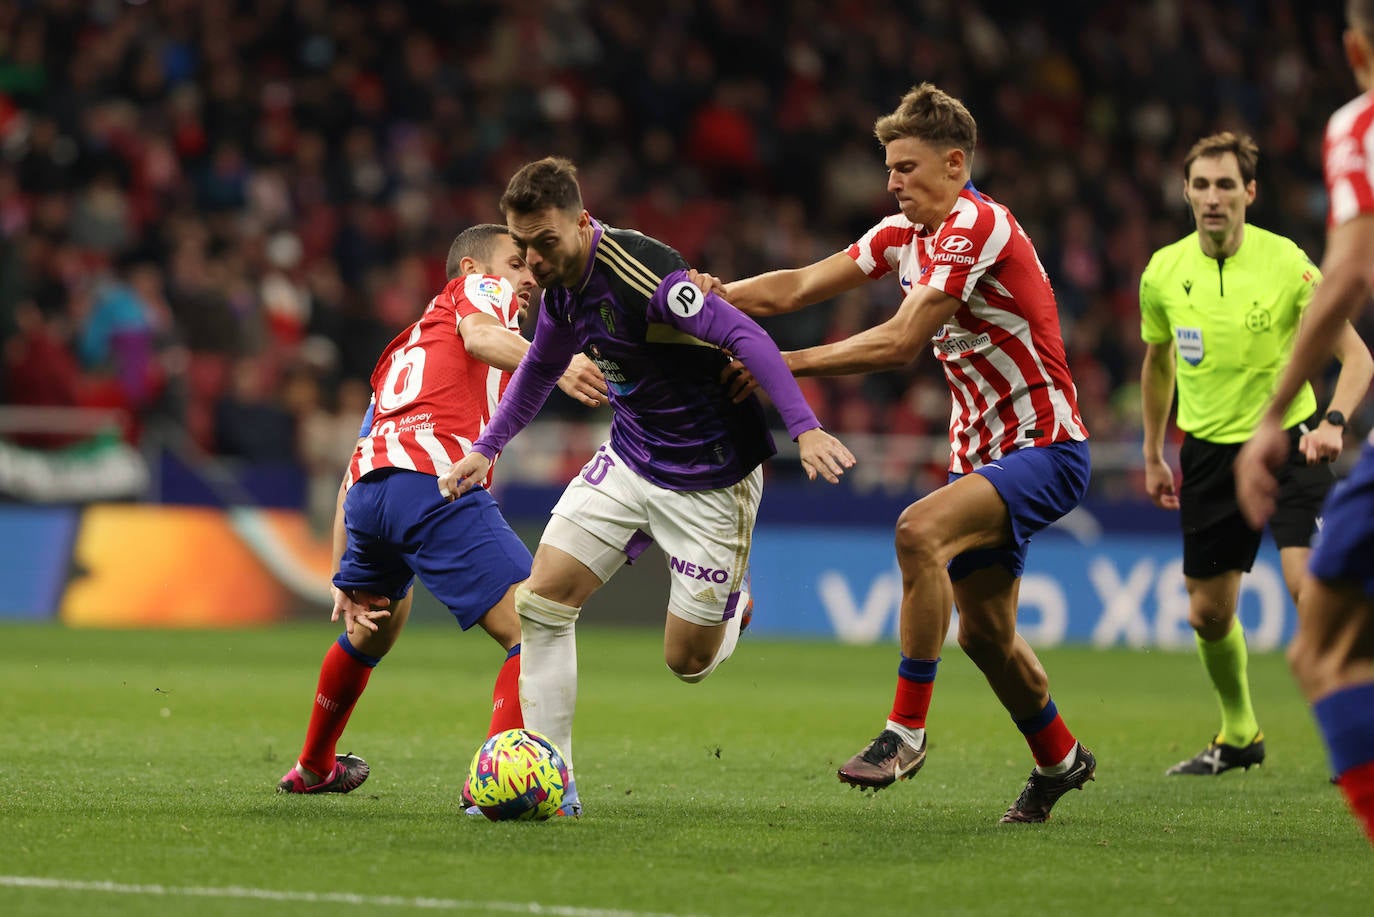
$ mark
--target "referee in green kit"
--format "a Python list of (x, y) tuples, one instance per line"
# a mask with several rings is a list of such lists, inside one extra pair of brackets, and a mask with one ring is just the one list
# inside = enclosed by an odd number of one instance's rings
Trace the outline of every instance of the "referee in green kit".
[[(1252, 568), (1262, 535), (1247, 526), (1236, 503), (1232, 464), (1236, 454), (1255, 429), (1291, 350), (1302, 315), (1321, 277), (1318, 269), (1293, 241), (1245, 222), (1246, 208), (1255, 200), (1258, 148), (1248, 136), (1225, 132), (1198, 140), (1184, 161), (1184, 194), (1193, 212), (1197, 231), (1153, 254), (1140, 283), (1141, 332), (1146, 348), (1141, 377), (1146, 489), (1157, 507), (1180, 510), (1184, 541), (1183, 568), (1189, 600), (1189, 616), (1203, 664), (1221, 704), (1221, 728), (1204, 750), (1168, 769), (1169, 775), (1213, 775), (1264, 761), (1264, 739), (1249, 698), (1246, 640), (1236, 614), (1241, 575)], [(1364, 397), (1374, 371), (1369, 351), (1353, 327), (1347, 325), (1332, 352), (1342, 365), (1330, 403), (1320, 411), (1311, 385), (1305, 385), (1284, 416), (1292, 445), (1290, 460), (1281, 473), (1277, 511), (1270, 523), (1288, 590), (1296, 603), (1323, 500), (1334, 479), (1329, 463), (1341, 454), (1346, 417)], [(1177, 425), (1185, 434), (1181, 452), (1181, 489), (1164, 455), (1164, 440), (1176, 382), (1178, 391)]]

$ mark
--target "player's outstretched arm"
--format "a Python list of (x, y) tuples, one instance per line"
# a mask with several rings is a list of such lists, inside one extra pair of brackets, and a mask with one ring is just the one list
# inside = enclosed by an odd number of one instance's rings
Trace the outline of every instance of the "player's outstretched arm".
[(491, 466), (491, 460), (480, 452), (471, 451), (439, 477), (438, 484), (441, 495), (451, 502), (482, 482)]
[(904, 299), (897, 313), (883, 323), (840, 341), (785, 354), (788, 365), (795, 376), (842, 375), (890, 370), (906, 366), (919, 355), (940, 328), (952, 318), (963, 303), (944, 292), (925, 285), (917, 285)]
[(742, 311), (756, 317), (788, 313), (832, 297), (868, 282), (869, 278), (847, 254), (840, 252), (804, 267), (773, 271), (725, 284), (723, 297)]
[(801, 461), (809, 480), (815, 480), (818, 474), (831, 484), (838, 483), (845, 470), (854, 466), (856, 460), (848, 448), (839, 440), (819, 427), (800, 433), (797, 439), (801, 454)]
[[(529, 341), (506, 327), (489, 315), (479, 313), (465, 316), (457, 326), (467, 354), (489, 365), (508, 372), (514, 372), (532, 345)], [(608, 394), (604, 377), (596, 365), (583, 355), (577, 353), (557, 382), (559, 388), (575, 400), (592, 407), (606, 404)]]
[[(758, 381), (738, 357), (730, 355), (731, 361), (721, 372), (719, 382), (726, 387), (728, 395), (733, 403), (743, 402), (761, 386)], [(718, 278), (713, 275), (689, 268), (687, 278), (705, 294), (713, 293), (720, 298), (725, 299), (726, 285)]]

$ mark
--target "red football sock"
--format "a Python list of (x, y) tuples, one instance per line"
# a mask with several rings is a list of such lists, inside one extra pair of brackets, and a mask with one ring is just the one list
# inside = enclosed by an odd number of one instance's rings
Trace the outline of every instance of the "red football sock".
[(302, 766), (317, 775), (327, 777), (335, 765), (337, 743), (359, 698), (366, 686), (374, 668), (347, 652), (339, 642), (335, 642), (326, 654), (322, 663), (315, 699), (304, 745), (299, 761)]
[(493, 705), (488, 737), (509, 729), (523, 728), (523, 717), (520, 705), (518, 688), (520, 669), (520, 647), (518, 643), (510, 652), (499, 672), (495, 682), (493, 693)]
[(1051, 698), (1039, 714), (1014, 721), (1029, 746), (1038, 767), (1053, 767), (1064, 761), (1076, 745), (1076, 740), (1060, 716)]
[(1361, 825), (1368, 839), (1374, 844), (1374, 760), (1349, 769), (1339, 777), (1338, 784), (1352, 812)]
[(914, 681), (904, 677), (898, 677), (893, 704), (889, 719), (909, 728), (924, 728), (933, 693), (933, 681)]

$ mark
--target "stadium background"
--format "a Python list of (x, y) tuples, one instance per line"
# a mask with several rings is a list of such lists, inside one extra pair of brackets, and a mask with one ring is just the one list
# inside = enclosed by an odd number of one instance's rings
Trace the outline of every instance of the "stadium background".
[[(1191, 647), (1173, 518), (1140, 503), (1136, 281), (1151, 251), (1191, 230), (1177, 165), (1194, 139), (1223, 127), (1250, 131), (1262, 150), (1253, 222), (1292, 237), (1319, 260), (1325, 207), (1318, 148), (1325, 115), (1355, 92), (1340, 52), (1340, 4), (1220, 3), (674, 2), (161, 2), (0, 0), (0, 395), (0, 569), (9, 585), (0, 615), (91, 626), (247, 624), (323, 614), (327, 560), (322, 535), (366, 399), (365, 379), (380, 349), (442, 285), (443, 255), (459, 228), (500, 218), (494, 203), (514, 166), (553, 151), (579, 162), (588, 209), (606, 222), (642, 230), (674, 244), (691, 263), (728, 279), (811, 261), (840, 249), (893, 209), (871, 125), (911, 84), (928, 78), (964, 99), (981, 126), (974, 181), (1017, 213), (1051, 273), (1095, 458), (1093, 496), (1084, 510), (1038, 540), (1023, 593), (1023, 628), (1034, 641)], [(943, 480), (948, 395), (933, 359), (902, 372), (805, 384), (818, 413), (862, 461), (842, 489), (805, 484), (787, 459), (772, 462), (754, 560), (759, 630), (866, 642), (892, 636), (897, 611), (890, 529), (900, 507)], [(558, 491), (603, 434), (606, 419), (559, 396), (501, 460), (502, 505), (531, 540)], [(890, 313), (897, 291), (878, 284), (766, 326), (785, 349), (843, 336)], [(1268, 547), (1245, 590), (1242, 612), (1257, 650), (1282, 644), (1293, 626), (1274, 555)], [(615, 580), (586, 621), (658, 624), (663, 569), (650, 557)], [(1351, 425), (1362, 436), (1373, 419), (1366, 404)]]

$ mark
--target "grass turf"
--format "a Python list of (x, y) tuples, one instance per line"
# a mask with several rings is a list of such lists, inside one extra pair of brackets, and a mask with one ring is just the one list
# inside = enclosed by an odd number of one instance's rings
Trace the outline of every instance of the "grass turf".
[(1369, 913), (1372, 855), (1327, 777), (1321, 744), (1280, 656), (1253, 656), (1250, 680), (1271, 756), (1263, 768), (1211, 778), (1164, 778), (1163, 769), (1202, 748), (1216, 725), (1217, 711), (1197, 658), (1187, 654), (1063, 649), (1041, 653), (1066, 722), (1100, 758), (1097, 781), (1061, 800), (1046, 826), (1001, 826), (996, 821), (1020, 790), (1031, 764), (1026, 747), (970, 662), (952, 647), (942, 665), (931, 713), (930, 758), (918, 777), (874, 796), (839, 785), (834, 769), (882, 727), (896, 665), (896, 648), (744, 639), (732, 660), (701, 686), (681, 685), (663, 668), (660, 633), (583, 629), (576, 756), (584, 819), (492, 824), (458, 814), (458, 792), (471, 755), (485, 734), (490, 687), (502, 655), (485, 635), (414, 624), (376, 674), (340, 744), (373, 766), (369, 782), (350, 796), (278, 797), (272, 789), (299, 749), (320, 658), (335, 633), (328, 624), (223, 632), (102, 632), (27, 625), (0, 626), (7, 651), (0, 661), (0, 914), (148, 914), (542, 913), (575, 916), (930, 913)]

